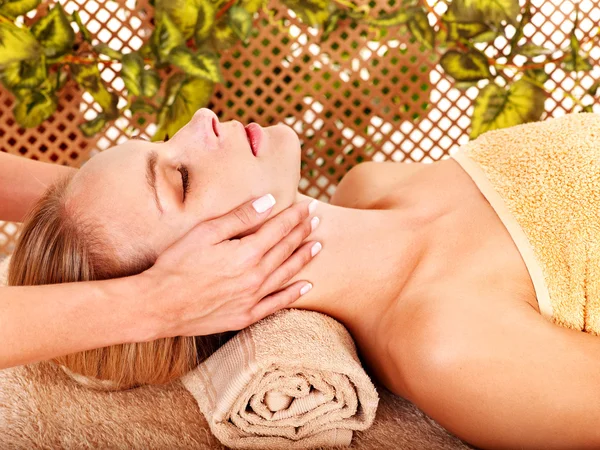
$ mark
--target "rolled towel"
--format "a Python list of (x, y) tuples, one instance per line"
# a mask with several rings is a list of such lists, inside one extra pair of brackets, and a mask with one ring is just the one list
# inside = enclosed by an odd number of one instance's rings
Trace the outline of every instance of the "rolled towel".
[(183, 384), (191, 392), (208, 422), (212, 433), (225, 445), (232, 448), (283, 449), (328, 446), (349, 446), (352, 439), (353, 430), (364, 430), (373, 423), (379, 399), (376, 389), (360, 363), (352, 337), (340, 323), (325, 315), (313, 311), (283, 310), (241, 331), (194, 370), (182, 378)]

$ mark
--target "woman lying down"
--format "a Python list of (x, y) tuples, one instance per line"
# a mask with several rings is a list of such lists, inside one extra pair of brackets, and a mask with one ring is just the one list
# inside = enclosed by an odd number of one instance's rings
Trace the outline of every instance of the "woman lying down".
[[(487, 448), (596, 448), (600, 446), (600, 337), (600, 152), (600, 116), (586, 112), (490, 132), (461, 147), (452, 158), (429, 164), (364, 163), (347, 173), (329, 204), (319, 204), (316, 211), (321, 223), (310, 238), (323, 243), (321, 254), (294, 279), (310, 279), (315, 287), (294, 304), (294, 308), (317, 311), (337, 319), (351, 332), (368, 373), (379, 383), (412, 402), (455, 435), (474, 445)], [(211, 111), (203, 109), (167, 143), (132, 140), (95, 156), (72, 178), (52, 188), (24, 226), (9, 272), (9, 285), (39, 284), (121, 276), (145, 270), (163, 250), (198, 222), (218, 216), (250, 198), (270, 191), (278, 200), (275, 213), (304, 198), (297, 190), (300, 170), (300, 143), (293, 130), (283, 125), (246, 128), (236, 121), (221, 123)], [(223, 336), (164, 339), (153, 342), (110, 347), (62, 357), (56, 361), (73, 373), (119, 383), (120, 388), (171, 381), (198, 365), (198, 355), (212, 354)]]

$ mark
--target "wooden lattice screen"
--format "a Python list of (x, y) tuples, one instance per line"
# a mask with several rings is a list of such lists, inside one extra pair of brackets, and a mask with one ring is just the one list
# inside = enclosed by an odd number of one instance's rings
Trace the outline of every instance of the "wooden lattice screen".
[[(395, 27), (382, 41), (372, 40), (366, 27), (339, 26), (325, 42), (321, 42), (316, 31), (303, 26), (276, 2), (272, 1), (272, 18), (262, 12), (256, 21), (254, 34), (247, 45), (239, 45), (228, 51), (222, 59), (225, 83), (217, 87), (210, 106), (225, 120), (255, 121), (264, 125), (284, 121), (298, 132), (303, 142), (301, 191), (327, 201), (339, 180), (354, 165), (363, 161), (431, 162), (442, 158), (467, 141), (473, 102), (479, 87), (462, 91), (452, 87), (452, 81), (436, 63), (439, 56), (410, 40), (404, 26)], [(20, 129), (9, 111), (15, 99), (0, 87), (0, 150), (31, 158), (79, 167), (91, 155), (123, 141), (134, 134), (149, 137), (156, 129), (147, 116), (123, 117), (94, 139), (86, 139), (76, 127), (83, 119), (93, 119), (96, 106), (91, 97), (69, 83), (53, 117), (35, 129)], [(96, 39), (122, 51), (138, 50), (151, 31), (152, 9), (146, 0), (60, 0), (68, 14), (76, 9)], [(532, 0), (533, 16), (523, 33), (536, 44), (560, 47), (566, 45), (575, 15), (574, 2), (566, 0)], [(553, 65), (548, 65), (550, 77), (545, 85), (556, 92), (546, 100), (544, 118), (561, 115), (574, 110), (574, 102), (561, 92), (566, 90), (579, 99), (600, 75), (600, 49), (590, 42), (582, 47), (589, 52), (595, 70), (585, 74), (567, 73)], [(591, 0), (579, 1), (581, 14), (579, 27), (585, 35), (591, 35), (600, 24), (600, 7)], [(18, 232), (18, 225), (0, 222), (0, 254), (11, 252)], [(112, 69), (119, 70), (117, 65), (101, 67), (103, 77), (117, 93), (123, 91), (123, 82)], [(489, 57), (498, 57), (509, 42), (500, 37), (483, 49)], [(397, 7), (397, 0), (370, 2), (372, 13)], [(447, 7), (444, 1), (426, 0), (439, 17)], [(435, 16), (430, 14), (430, 23), (435, 26)], [(51, 2), (42, 2), (41, 11)], [(285, 28), (278, 22), (286, 19)]]

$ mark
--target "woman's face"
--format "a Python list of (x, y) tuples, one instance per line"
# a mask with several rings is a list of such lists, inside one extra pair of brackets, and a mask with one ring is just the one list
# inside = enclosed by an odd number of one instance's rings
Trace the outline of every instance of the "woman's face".
[(273, 214), (289, 206), (295, 201), (300, 174), (300, 147), (298, 137), (292, 129), (284, 125), (262, 128), (255, 124), (245, 127), (237, 121), (219, 123), (215, 114), (207, 109), (200, 109), (186, 126), (167, 142), (153, 143), (135, 139), (105, 151), (92, 158), (76, 174), (69, 187), (67, 210), (105, 229), (119, 255), (125, 259), (132, 251), (158, 254), (199, 223), (224, 214), (245, 201), (270, 193), (274, 195), (277, 201)]

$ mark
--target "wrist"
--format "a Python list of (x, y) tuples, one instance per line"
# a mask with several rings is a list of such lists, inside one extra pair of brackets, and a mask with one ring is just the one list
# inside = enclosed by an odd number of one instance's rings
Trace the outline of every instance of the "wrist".
[(142, 274), (100, 282), (102, 287), (101, 292), (102, 300), (105, 304), (110, 306), (119, 333), (118, 342), (145, 342), (157, 339), (161, 337), (161, 322), (156, 306), (156, 301), (158, 297), (156, 280), (149, 279), (144, 272)]
[(162, 304), (163, 299), (168, 298), (166, 294), (168, 290), (164, 281), (164, 277), (155, 275), (151, 268), (142, 273), (122, 279), (129, 285), (127, 289), (132, 299), (136, 299), (131, 302), (132, 308), (133, 320), (131, 332), (135, 335), (136, 342), (144, 342), (172, 336), (167, 331), (168, 320), (165, 309)]

